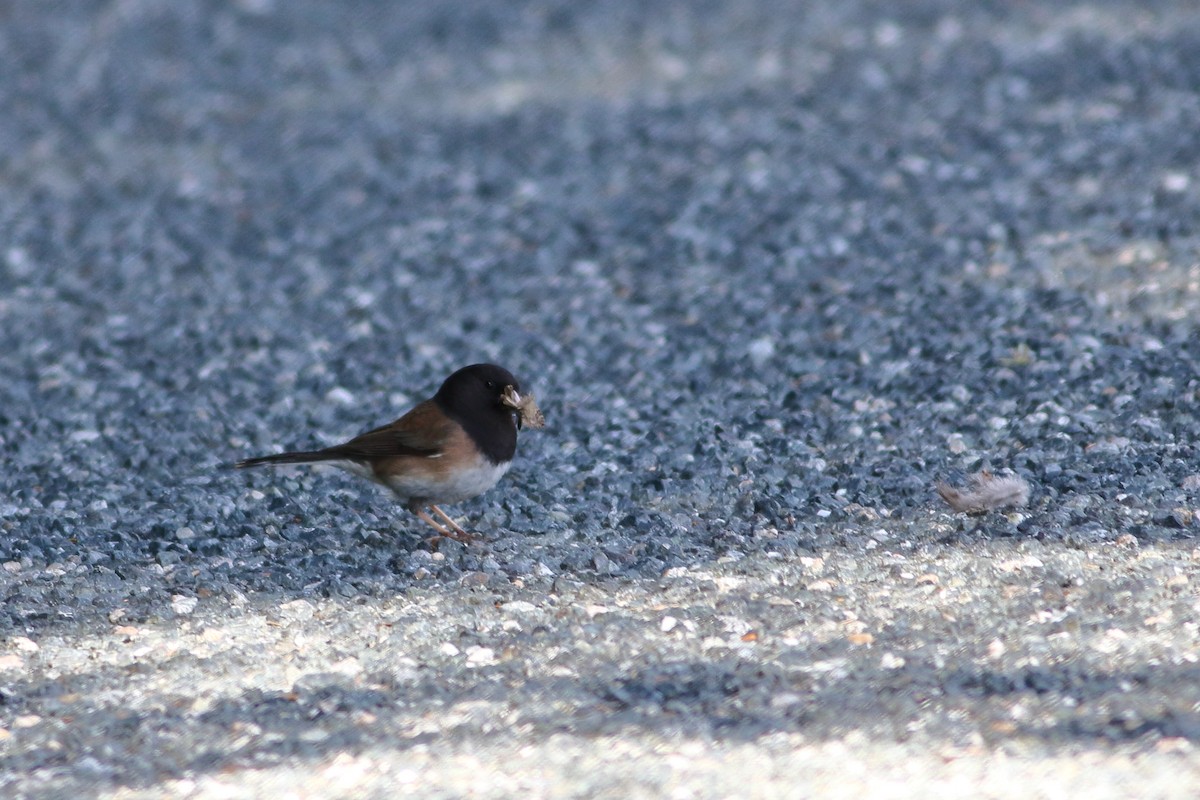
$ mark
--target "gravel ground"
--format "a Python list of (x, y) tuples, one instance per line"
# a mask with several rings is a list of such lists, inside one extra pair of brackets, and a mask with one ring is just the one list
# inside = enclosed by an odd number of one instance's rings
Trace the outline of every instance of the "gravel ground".
[[(851, 2), (804, 9), (785, 2), (419, 2), (15, 0), (0, 9), (0, 790), (5, 797), (859, 797), (1193, 797), (1200, 782), (1200, 374), (1200, 11), (1192, 2)], [(373, 488), (321, 470), (235, 473), (226, 466), (243, 455), (334, 442), (392, 418), (463, 363), (503, 362), (538, 394), (549, 428), (522, 436), (516, 466), (498, 490), (452, 510), (489, 540), (428, 551), (419, 524)], [(1026, 509), (955, 516), (933, 490), (984, 468), (1013, 471), (1033, 486)]]

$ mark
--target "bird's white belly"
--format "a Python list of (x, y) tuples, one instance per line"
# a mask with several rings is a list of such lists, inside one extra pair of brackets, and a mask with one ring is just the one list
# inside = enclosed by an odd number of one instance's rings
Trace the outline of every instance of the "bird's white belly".
[(507, 472), (512, 462), (494, 464), (482, 457), (477, 463), (469, 467), (462, 468), (447, 476), (435, 478), (418, 475), (394, 476), (385, 480), (385, 485), (403, 500), (420, 499), (435, 504), (452, 504), (472, 498), (491, 489)]
[(472, 498), (489, 490), (503, 477), (512, 463), (494, 464), (485, 458), (479, 458), (475, 464), (460, 469), (445, 477), (415, 474), (388, 477), (380, 480), (369, 466), (363, 463), (350, 460), (332, 460), (321, 464), (338, 468), (380, 484), (388, 488), (402, 501), (417, 499), (434, 504), (452, 504)]

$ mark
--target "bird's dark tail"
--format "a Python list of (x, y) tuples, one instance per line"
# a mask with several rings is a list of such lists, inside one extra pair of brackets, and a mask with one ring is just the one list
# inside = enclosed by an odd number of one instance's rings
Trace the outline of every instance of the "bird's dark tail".
[(338, 455), (328, 450), (319, 450), (315, 451), (305, 451), (287, 452), (278, 454), (255, 457), (238, 461), (233, 466), (237, 469), (251, 468), (268, 465), (313, 463), (339, 459)]

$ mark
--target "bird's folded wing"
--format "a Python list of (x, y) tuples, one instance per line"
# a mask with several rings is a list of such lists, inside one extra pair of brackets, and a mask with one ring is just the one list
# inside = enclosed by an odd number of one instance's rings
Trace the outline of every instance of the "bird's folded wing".
[(396, 421), (366, 432), (343, 444), (328, 448), (325, 452), (338, 457), (356, 460), (375, 459), (399, 456), (434, 457), (441, 455), (452, 432), (453, 423), (430, 401), (424, 401)]

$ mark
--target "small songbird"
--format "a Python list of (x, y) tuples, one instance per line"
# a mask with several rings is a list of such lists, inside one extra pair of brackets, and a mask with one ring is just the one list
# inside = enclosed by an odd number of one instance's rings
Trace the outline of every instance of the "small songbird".
[[(451, 519), (438, 505), (464, 501), (491, 489), (509, 469), (516, 450), (517, 434), (523, 423), (540, 428), (544, 420), (531, 396), (521, 397), (519, 381), (504, 368), (491, 364), (474, 364), (450, 374), (433, 397), (421, 402), (394, 422), (362, 434), (342, 444), (312, 451), (289, 452), (246, 459), (235, 463), (237, 469), (280, 464), (325, 464), (336, 466), (389, 488), (414, 514), (437, 531), (438, 536), (466, 542), (475, 538)], [(439, 524), (426, 513), (427, 507), (441, 517), (448, 527)]]

